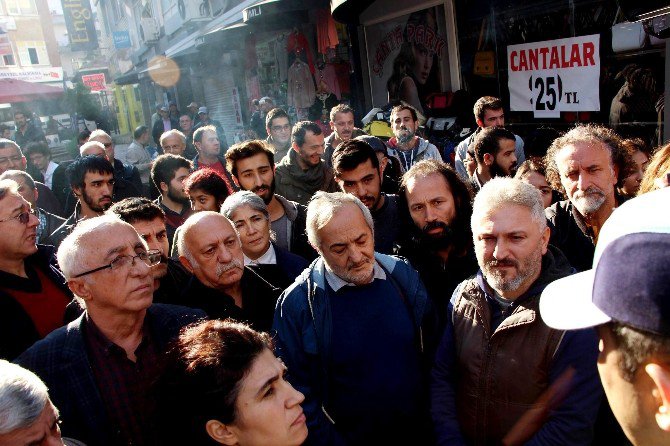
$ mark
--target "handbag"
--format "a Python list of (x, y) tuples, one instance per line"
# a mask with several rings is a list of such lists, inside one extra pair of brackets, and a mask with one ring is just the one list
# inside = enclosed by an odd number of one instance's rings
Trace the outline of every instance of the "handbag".
[(473, 71), (475, 75), (486, 77), (493, 77), (495, 74), (495, 52), (491, 50), (484, 50), (483, 47), (486, 46), (489, 40), (489, 35), (488, 18), (486, 17), (482, 20), (482, 25), (480, 31), (477, 50), (474, 56), (474, 67)]
[(616, 23), (621, 15), (621, 11), (619, 7), (614, 20), (615, 22), (612, 27), (612, 50), (616, 53), (641, 49), (646, 45), (647, 35), (641, 22), (626, 22)]

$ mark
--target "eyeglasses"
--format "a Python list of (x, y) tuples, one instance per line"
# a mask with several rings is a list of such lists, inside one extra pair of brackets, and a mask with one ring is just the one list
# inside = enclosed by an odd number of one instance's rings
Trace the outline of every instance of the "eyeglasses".
[(14, 219), (17, 219), (20, 223), (25, 225), (29, 222), (30, 216), (31, 215), (38, 216), (38, 214), (37, 210), (31, 209), (30, 210), (22, 212), (16, 216), (7, 218), (3, 220), (0, 220), (0, 223), (10, 221)]
[(289, 131), (291, 128), (290, 124), (287, 124), (283, 126), (272, 126), (272, 130), (277, 132), (282, 131)]
[(151, 251), (141, 252), (134, 256), (128, 255), (121, 255), (108, 264), (73, 276), (75, 278), (77, 278), (94, 273), (108, 268), (112, 270), (118, 270), (127, 266), (130, 265), (134, 266), (136, 259), (142, 260), (147, 266), (151, 267), (157, 265), (161, 260), (161, 253), (157, 250), (149, 250)]
[(21, 155), (14, 155), (16, 156), (6, 157), (0, 158), (0, 164), (6, 164), (11, 161), (11, 162), (16, 163), (20, 162), (23, 158)]

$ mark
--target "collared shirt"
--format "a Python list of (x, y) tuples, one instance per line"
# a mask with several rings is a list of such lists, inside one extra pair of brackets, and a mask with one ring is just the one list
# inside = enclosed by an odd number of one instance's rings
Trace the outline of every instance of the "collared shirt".
[(168, 119), (164, 119), (162, 120), (163, 122), (164, 131), (168, 131), (172, 129), (171, 126), (171, 121), (168, 117)]
[(91, 368), (113, 429), (117, 436), (114, 444), (140, 445), (153, 444), (151, 427), (155, 409), (154, 402), (150, 395), (151, 386), (160, 373), (160, 353), (146, 320), (143, 327), (143, 338), (135, 351), (136, 361), (130, 360), (124, 349), (110, 341), (86, 314), (84, 336)]
[[(341, 278), (334, 273), (329, 268), (326, 263), (325, 272), (325, 277), (328, 284), (332, 289), (336, 292), (345, 286), (357, 286), (357, 285), (346, 281)], [(375, 260), (373, 270), (373, 282), (375, 279), (386, 280), (386, 274), (382, 267)]]
[(45, 229), (47, 225), (47, 218), (45, 213), (39, 208), (37, 208), (38, 218), (39, 222), (38, 226), (36, 230), (36, 239), (38, 243), (42, 240), (51, 234), (43, 234)]
[(244, 266), (250, 265), (254, 265), (265, 264), (273, 265), (277, 263), (276, 254), (272, 243), (270, 243), (269, 247), (264, 254), (255, 260), (253, 260), (244, 255)]
[(53, 174), (56, 169), (58, 166), (58, 164), (52, 161), (50, 161), (47, 167), (46, 171), (42, 172), (44, 177), (44, 183), (49, 189), (53, 190), (52, 186), (53, 184)]

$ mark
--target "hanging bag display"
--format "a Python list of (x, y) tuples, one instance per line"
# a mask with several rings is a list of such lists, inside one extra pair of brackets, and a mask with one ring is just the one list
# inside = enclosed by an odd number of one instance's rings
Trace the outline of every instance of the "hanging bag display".
[[(617, 11), (612, 28), (612, 50), (616, 53), (636, 50), (644, 48), (647, 39), (647, 35), (644, 29), (642, 22), (631, 22), (623, 21), (625, 19), (619, 7)], [(617, 23), (620, 20), (623, 22)]]
[(495, 75), (495, 52), (491, 50), (484, 50), (484, 47), (489, 43), (489, 32), (488, 19), (486, 16), (482, 22), (478, 42), (477, 51), (474, 57), (474, 69), (473, 71), (475, 75), (487, 77), (491, 77)]

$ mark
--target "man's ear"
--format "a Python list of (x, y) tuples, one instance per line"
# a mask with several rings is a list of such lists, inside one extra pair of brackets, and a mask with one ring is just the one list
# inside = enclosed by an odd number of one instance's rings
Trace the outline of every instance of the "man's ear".
[(484, 128), (484, 124), (482, 120), (478, 118), (477, 117), (476, 122), (477, 126), (481, 128)]
[(300, 147), (296, 144), (298, 143), (292, 143), (291, 146), (292, 148), (295, 152), (300, 153)]
[(542, 234), (541, 240), (542, 248), (542, 254), (545, 255), (548, 249), (548, 246), (551, 234), (551, 230), (547, 225), (544, 230)]
[(82, 188), (78, 187), (71, 187), (73, 194), (78, 198), (82, 196)]
[(179, 256), (179, 260), (182, 265), (189, 273), (193, 274), (194, 270), (193, 266), (190, 261), (189, 259), (188, 259), (184, 256)]
[(240, 184), (238, 180), (237, 175), (231, 175), (236, 186), (240, 187), (241, 188)]
[(331, 130), (335, 131), (335, 124), (331, 121), (329, 121), (329, 123)]
[(487, 166), (491, 166), (494, 162), (495, 158), (492, 154), (488, 153), (485, 153), (483, 156), (483, 160), (485, 165)]
[(79, 297), (85, 301), (89, 301), (92, 296), (91, 292), (84, 278), (74, 278), (67, 281), (67, 285), (70, 290), (74, 294)]
[(206, 430), (209, 436), (218, 443), (226, 445), (234, 445), (238, 444), (238, 437), (228, 425), (224, 424), (217, 420), (208, 420), (206, 424)]
[(655, 410), (655, 416), (658, 427), (666, 432), (670, 432), (670, 368), (654, 363), (650, 363), (645, 366), (645, 370), (653, 382), (655, 386), (652, 392), (654, 400), (658, 406)]
[(380, 178), (383, 178), (384, 172), (389, 162), (389, 160), (387, 157), (383, 157), (379, 162), (379, 174)]
[(159, 184), (159, 188), (161, 192), (167, 192), (169, 190), (169, 186), (164, 182), (160, 182)]

